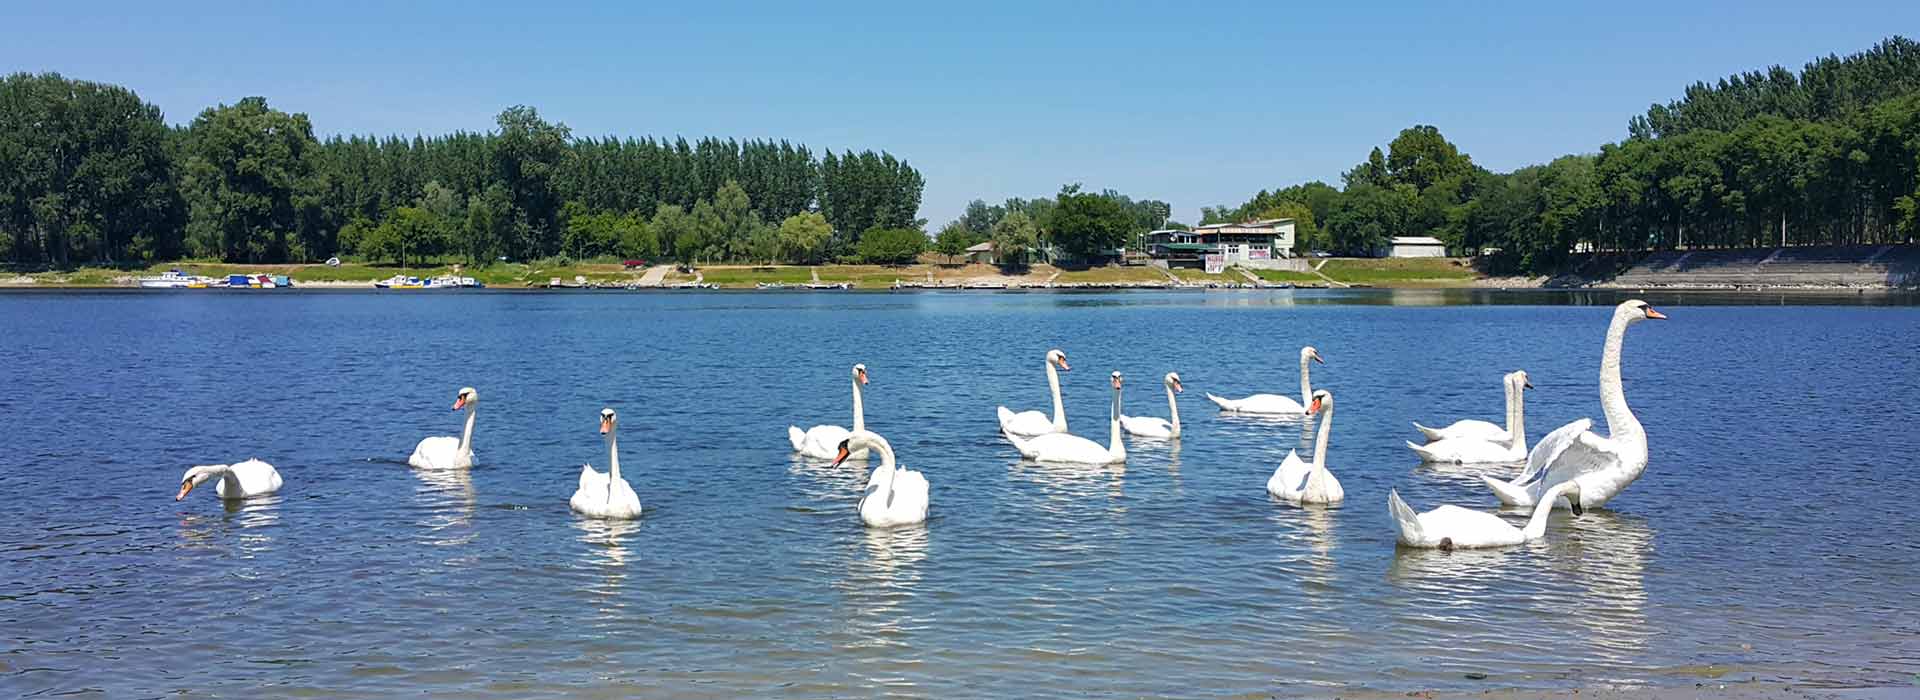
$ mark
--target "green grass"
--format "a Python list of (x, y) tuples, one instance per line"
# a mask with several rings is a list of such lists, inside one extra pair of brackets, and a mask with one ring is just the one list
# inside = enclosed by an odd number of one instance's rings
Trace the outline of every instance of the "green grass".
[(1135, 282), (1164, 282), (1168, 279), (1156, 269), (1142, 266), (1130, 267), (1100, 267), (1083, 270), (1063, 270), (1054, 281), (1058, 283), (1112, 283)]
[(1318, 276), (1311, 273), (1279, 270), (1251, 269), (1251, 273), (1265, 281), (1272, 282), (1280, 282), (1298, 284), (1325, 284), (1325, 280)]
[(706, 282), (732, 287), (751, 287), (759, 283), (782, 283), (791, 285), (811, 282), (811, 273), (809, 267), (797, 266), (778, 266), (757, 268), (739, 267), (715, 268), (700, 268), (700, 272)]
[(1474, 271), (1449, 259), (1439, 258), (1385, 258), (1381, 259), (1332, 259), (1320, 271), (1333, 279), (1347, 283), (1370, 283), (1413, 281), (1467, 281), (1476, 278)]

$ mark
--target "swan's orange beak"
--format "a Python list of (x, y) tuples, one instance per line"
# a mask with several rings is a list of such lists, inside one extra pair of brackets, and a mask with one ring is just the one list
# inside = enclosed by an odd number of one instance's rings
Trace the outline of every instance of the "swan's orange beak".
[(602, 416), (599, 426), (599, 433), (603, 435), (607, 434), (611, 430), (612, 422)]
[(1311, 355), (1311, 359), (1316, 363), (1325, 364), (1325, 363), (1321, 356), (1316, 353)]
[(175, 500), (180, 501), (184, 499), (196, 485), (190, 480), (188, 481), (183, 481), (176, 495)]
[(1664, 314), (1650, 307), (1646, 308), (1646, 314), (1649, 319), (1660, 320), (1666, 320), (1668, 317)]
[(858, 378), (861, 385), (867, 385), (869, 382), (868, 372), (864, 369), (859, 372)]
[(464, 396), (458, 396), (452, 406), (452, 410), (459, 410), (463, 408), (466, 400)]
[(1184, 393), (1183, 384), (1179, 380), (1175, 380), (1173, 384), (1173, 388), (1176, 394)]
[(1070, 371), (1070, 367), (1064, 356), (1061, 356), (1056, 363), (1056, 364), (1061, 371)]
[(1322, 402), (1320, 398), (1316, 397), (1312, 399), (1312, 400), (1307, 412), (1310, 415), (1316, 414), (1321, 411), (1322, 406)]
[(835, 460), (833, 462), (833, 466), (839, 466), (850, 456), (850, 452), (846, 444), (842, 443), (839, 447)]

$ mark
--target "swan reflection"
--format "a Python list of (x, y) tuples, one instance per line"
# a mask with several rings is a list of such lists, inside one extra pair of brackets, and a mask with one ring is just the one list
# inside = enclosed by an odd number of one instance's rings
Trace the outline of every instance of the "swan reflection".
[(643, 525), (639, 520), (590, 518), (575, 517), (571, 519), (580, 533), (578, 538), (582, 545), (581, 566), (598, 574), (600, 578), (582, 588), (592, 597), (598, 617), (611, 619), (621, 616), (629, 604), (620, 595), (628, 573), (627, 567), (630, 551), (625, 541)]
[(1112, 499), (1118, 499), (1124, 495), (1126, 463), (1097, 465), (1049, 462), (1039, 462), (1022, 459), (1013, 463), (1012, 474), (1015, 478), (1037, 485), (1049, 501), (1067, 505), (1083, 505), (1084, 498), (1103, 494)]
[(195, 513), (183, 516), (179, 523), (179, 535), (189, 546), (214, 546), (233, 543), (243, 554), (253, 554), (265, 550), (274, 540), (266, 529), (280, 521), (279, 507), (284, 501), (284, 495), (276, 493), (246, 499), (220, 500), (222, 510), (218, 515)]
[(425, 529), (425, 543), (435, 545), (459, 545), (471, 542), (476, 534), (471, 525), (476, 502), (470, 469), (414, 469), (410, 470), (419, 481), (416, 487), (417, 499), (425, 509), (419, 524)]
[[(929, 528), (921, 525), (887, 529), (865, 528), (861, 538), (863, 556), (857, 555), (848, 557), (848, 574), (838, 585), (845, 598), (846, 608), (851, 611), (846, 647), (851, 649), (882, 650), (897, 655), (912, 648), (906, 637), (909, 633), (926, 625), (926, 621), (911, 618), (906, 605), (912, 601), (923, 574), (919, 564), (926, 558), (929, 541)], [(898, 674), (898, 668), (891, 666), (874, 670), (879, 674)], [(898, 677), (889, 676), (869, 679), (893, 681)]]

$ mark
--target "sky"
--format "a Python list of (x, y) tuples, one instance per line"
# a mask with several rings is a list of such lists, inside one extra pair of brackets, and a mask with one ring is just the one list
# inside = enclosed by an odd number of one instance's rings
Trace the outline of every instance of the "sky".
[(1817, 56), (1858, 52), (1895, 33), (1920, 38), (1920, 3), (1893, 1), (1691, 3), (1626, 0), (1570, 8), (1554, 3), (1353, 2), (819, 3), (654, 2), (470, 2), (288, 3), (16, 2), (0, 6), (0, 71), (48, 72), (128, 86), (182, 124), (207, 107), (261, 94), (276, 108), (309, 114), (318, 134), (407, 135), (489, 130), (502, 108), (524, 103), (582, 136), (666, 136), (786, 139), (820, 150), (887, 150), (918, 168), (927, 180), (921, 215), (934, 229), (957, 216), (969, 200), (1050, 196), (1066, 182), (1170, 202), (1177, 220), (1195, 223), (1201, 206), (1242, 203), (1255, 192), (1318, 179), (1338, 185), (1340, 174), (1410, 125), (1431, 123), (1483, 167), (1506, 171), (1623, 139), (1628, 118), (1678, 96), (1689, 83), (1779, 64), (1796, 70)]

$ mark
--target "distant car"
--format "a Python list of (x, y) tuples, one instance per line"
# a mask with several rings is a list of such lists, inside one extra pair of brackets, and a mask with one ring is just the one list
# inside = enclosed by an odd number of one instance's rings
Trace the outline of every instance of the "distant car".
[(1326, 251), (1316, 250), (1311, 252), (1311, 256), (1319, 258), (1328, 258), (1333, 257), (1333, 254)]
[(340, 259), (337, 257), (331, 257), (325, 261), (325, 264), (330, 267), (338, 267), (342, 264)]
[(631, 270), (643, 268), (648, 266), (648, 261), (636, 259), (634, 260), (627, 260), (623, 261), (623, 267), (627, 270)]

